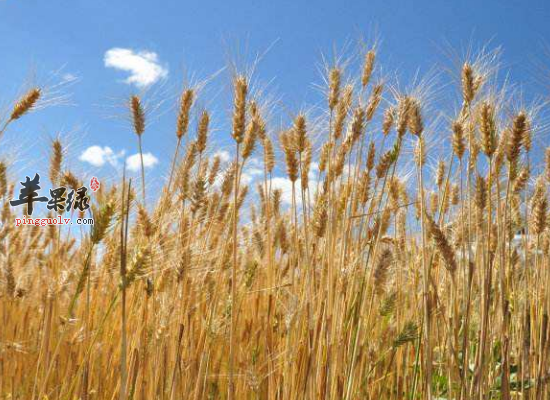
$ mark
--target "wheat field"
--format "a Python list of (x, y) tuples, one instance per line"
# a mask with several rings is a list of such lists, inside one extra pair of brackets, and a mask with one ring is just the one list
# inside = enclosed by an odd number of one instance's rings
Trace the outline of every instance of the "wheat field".
[[(166, 399), (549, 399), (550, 236), (547, 186), (550, 182), (550, 150), (544, 150), (544, 123), (539, 116), (544, 104), (531, 107), (496, 81), (491, 57), (470, 57), (453, 72), (459, 78), (443, 89), (457, 104), (454, 110), (441, 109), (423, 82), (408, 90), (379, 77), (375, 47), (362, 54), (356, 75), (338, 63), (327, 67), (322, 112), (294, 112), (279, 129), (268, 117), (276, 106), (257, 95), (247, 73), (231, 77), (233, 105), (225, 134), (232, 142), (232, 160), (226, 162), (214, 154), (209, 110), (195, 111), (202, 92), (191, 85), (180, 93), (172, 137), (175, 149), (162, 191), (156, 198), (146, 197), (147, 179), (143, 161), (140, 174), (103, 185), (92, 198), (93, 227), (69, 234), (59, 227), (14, 226), (22, 212), (8, 202), (17, 196), (20, 180), (3, 160), (0, 164), (1, 221), (0, 232), (0, 399)], [(39, 106), (44, 90), (36, 86), (15, 102), (0, 124), (0, 143)], [(52, 143), (50, 166), (45, 172), (53, 186), (80, 187), (84, 179), (66, 168), (63, 139)], [(127, 133), (143, 153), (142, 138), (149, 134), (143, 98), (136, 94), (127, 99), (127, 113), (132, 123)], [(252, 157), (261, 161), (262, 177), (248, 187), (242, 174)], [(272, 185), (278, 170), (292, 184), (288, 194)]]

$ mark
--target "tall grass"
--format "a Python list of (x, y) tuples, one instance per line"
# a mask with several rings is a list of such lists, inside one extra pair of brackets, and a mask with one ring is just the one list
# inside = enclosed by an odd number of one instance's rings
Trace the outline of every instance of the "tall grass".
[[(174, 137), (175, 151), (167, 172), (168, 182), (158, 198), (146, 197), (145, 169), (141, 158), (141, 196), (136, 196), (130, 180), (103, 186), (93, 197), (94, 228), (79, 238), (50, 227), (13, 226), (19, 211), (8, 204), (18, 194), (17, 179), (4, 162), (0, 162), (0, 196), (2, 207), (0, 233), (0, 397), (7, 399), (177, 399), (228, 398), (303, 399), (307, 398), (454, 399), (549, 398), (550, 233), (548, 229), (548, 185), (550, 181), (550, 150), (541, 149), (538, 108), (528, 109), (496, 85), (492, 69), (479, 61), (465, 62), (458, 73), (461, 78), (454, 95), (462, 103), (455, 114), (425, 95), (428, 84), (404, 92), (378, 78), (375, 48), (367, 51), (358, 77), (348, 76), (340, 64), (328, 68), (325, 113), (299, 112), (278, 132), (266, 118), (277, 111), (265, 107), (245, 75), (234, 76), (231, 136), (234, 141), (233, 161), (227, 164), (213, 154), (209, 111), (201, 110), (196, 133), (189, 129), (198, 91), (187, 87), (180, 96)], [(82, 184), (76, 174), (66, 169), (62, 140), (52, 142), (51, 181), (74, 189)], [(0, 137), (33, 109), (41, 94), (40, 87), (28, 92), (0, 124)], [(140, 98), (133, 95), (129, 104), (141, 157), (145, 118)], [(253, 157), (264, 165), (256, 192), (244, 184), (247, 164)], [(284, 173), (290, 192), (282, 192), (274, 178)]]

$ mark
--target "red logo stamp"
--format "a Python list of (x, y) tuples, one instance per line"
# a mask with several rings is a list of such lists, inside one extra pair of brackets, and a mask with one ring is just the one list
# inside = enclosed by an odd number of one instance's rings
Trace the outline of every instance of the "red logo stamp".
[(93, 192), (95, 192), (100, 188), (100, 184), (99, 180), (95, 177), (92, 177), (90, 183), (90, 187)]

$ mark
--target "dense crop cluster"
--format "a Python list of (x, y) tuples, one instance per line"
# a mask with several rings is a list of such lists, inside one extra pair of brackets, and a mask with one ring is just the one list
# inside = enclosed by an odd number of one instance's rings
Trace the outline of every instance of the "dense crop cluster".
[[(541, 132), (536, 110), (517, 106), (495, 83), (485, 57), (462, 63), (457, 94), (461, 103), (454, 114), (425, 97), (423, 87), (403, 92), (377, 77), (376, 50), (367, 51), (358, 77), (349, 76), (338, 63), (327, 70), (326, 110), (321, 117), (299, 112), (279, 131), (271, 125), (262, 99), (256, 97), (246, 74), (233, 77), (233, 108), (227, 136), (235, 143), (232, 162), (212, 155), (210, 113), (201, 109), (196, 114), (196, 130), (190, 128), (200, 91), (188, 86), (179, 97), (174, 137), (175, 149), (166, 184), (156, 200), (146, 196), (146, 177), (142, 159), (140, 183), (126, 178), (111, 186), (103, 184), (92, 200), (93, 229), (68, 232), (59, 227), (14, 226), (15, 210), (8, 205), (18, 184), (3, 161), (0, 165), (0, 323), (0, 398), (5, 399), (313, 399), (475, 399), (548, 398), (550, 373), (550, 237), (547, 187), (550, 181), (550, 153), (532, 145)], [(57, 140), (53, 143), (49, 174), (51, 183), (77, 189), (82, 179), (65, 168), (63, 143)], [(34, 88), (18, 101), (0, 126), (0, 136), (40, 103), (41, 88)], [(140, 96), (131, 96), (127, 107), (142, 155), (142, 137), (148, 134), (146, 109)], [(242, 176), (253, 157), (262, 161), (263, 176), (250, 188)], [(275, 171), (283, 171), (291, 186), (286, 194), (273, 185)]]

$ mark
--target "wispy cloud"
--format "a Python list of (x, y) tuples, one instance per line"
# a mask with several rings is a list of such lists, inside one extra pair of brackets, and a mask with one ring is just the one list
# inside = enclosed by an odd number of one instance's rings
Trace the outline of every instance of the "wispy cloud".
[(86, 162), (92, 165), (97, 167), (101, 167), (107, 164), (116, 167), (119, 165), (118, 160), (119, 158), (123, 157), (125, 152), (123, 151), (116, 153), (108, 146), (103, 147), (95, 145), (89, 147), (85, 150), (82, 153), (79, 157), (80, 161)]
[(62, 83), (72, 83), (79, 80), (79, 78), (77, 75), (70, 73), (66, 73), (62, 75), (61, 78)]
[(123, 81), (128, 84), (133, 84), (140, 88), (148, 86), (163, 78), (167, 77), (168, 73), (168, 69), (160, 63), (157, 53), (149, 51), (137, 51), (125, 48), (112, 48), (107, 51), (104, 56), (104, 63), (105, 67), (116, 69), (129, 72), (130, 76)]
[[(135, 172), (141, 170), (141, 161), (139, 153), (129, 156), (126, 160), (126, 165), (129, 170)], [(153, 155), (153, 154), (149, 152), (143, 154), (143, 163), (145, 168), (151, 168), (155, 166), (158, 162), (158, 158)]]

